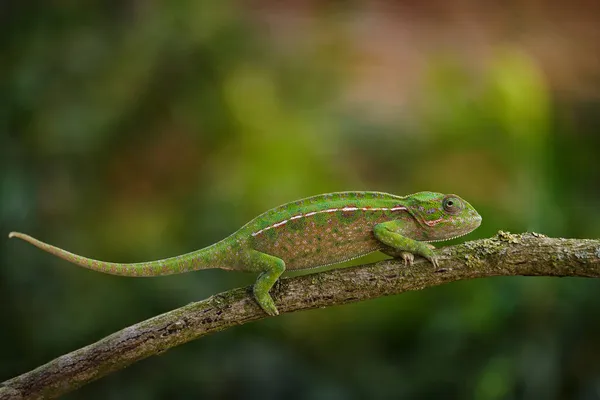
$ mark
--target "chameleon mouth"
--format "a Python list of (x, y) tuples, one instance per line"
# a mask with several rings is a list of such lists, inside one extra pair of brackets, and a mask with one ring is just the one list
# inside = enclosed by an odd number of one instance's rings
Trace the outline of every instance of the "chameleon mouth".
[(463, 233), (457, 234), (457, 235), (442, 239), (424, 240), (424, 242), (428, 243), (446, 241), (451, 240), (462, 237), (470, 233), (481, 225), (481, 220), (482, 220), (481, 216), (477, 215), (475, 216), (477, 217), (470, 221), (475, 223), (471, 224), (471, 229)]
[(442, 239), (425, 240), (422, 242), (430, 243), (434, 242), (438, 242), (447, 241), (462, 237), (469, 234), (470, 233), (477, 228), (480, 225), (481, 217), (478, 222), (480, 222), (473, 228), (466, 232)]
[(455, 239), (460, 237), (465, 236), (471, 232), (467, 232), (465, 233), (459, 234), (454, 236), (442, 239), (426, 240), (422, 242), (424, 242), (428, 243), (437, 242), (447, 241)]

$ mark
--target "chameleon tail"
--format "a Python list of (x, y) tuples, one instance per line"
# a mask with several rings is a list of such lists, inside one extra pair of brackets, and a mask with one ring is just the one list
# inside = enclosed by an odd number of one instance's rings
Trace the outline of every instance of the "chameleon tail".
[(175, 274), (189, 271), (202, 269), (217, 268), (217, 265), (211, 265), (212, 255), (216, 253), (214, 248), (217, 244), (193, 252), (178, 256), (156, 261), (136, 263), (116, 263), (100, 261), (77, 255), (38, 240), (28, 235), (17, 232), (10, 232), (9, 238), (15, 237), (23, 240), (47, 252), (73, 263), (86, 268), (104, 273), (123, 276), (142, 277), (146, 277)]

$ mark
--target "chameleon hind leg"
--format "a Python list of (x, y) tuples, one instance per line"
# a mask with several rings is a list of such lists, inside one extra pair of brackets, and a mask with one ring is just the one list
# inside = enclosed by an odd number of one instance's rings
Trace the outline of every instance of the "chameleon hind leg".
[(398, 220), (394, 220), (378, 224), (372, 229), (377, 240), (389, 247), (380, 250), (384, 253), (394, 257), (399, 256), (403, 258), (406, 264), (411, 265), (414, 259), (415, 254), (423, 257), (427, 259), (437, 268), (439, 265), (436, 257), (433, 251), (433, 246), (427, 243), (414, 240), (401, 234), (403, 226), (403, 222)]
[(278, 315), (279, 313), (269, 292), (275, 283), (285, 270), (285, 265), (284, 260), (255, 250), (251, 250), (249, 256), (249, 261), (251, 270), (261, 272), (253, 287), (254, 296), (257, 302), (264, 311), (271, 316)]

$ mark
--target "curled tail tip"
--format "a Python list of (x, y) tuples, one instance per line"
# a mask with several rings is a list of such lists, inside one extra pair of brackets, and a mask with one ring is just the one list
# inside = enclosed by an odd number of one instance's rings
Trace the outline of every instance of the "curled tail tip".
[(12, 231), (14, 232), (10, 232), (8, 236), (10, 238), (18, 238), (23, 240), (28, 241), (29, 236), (25, 234), (18, 232)]

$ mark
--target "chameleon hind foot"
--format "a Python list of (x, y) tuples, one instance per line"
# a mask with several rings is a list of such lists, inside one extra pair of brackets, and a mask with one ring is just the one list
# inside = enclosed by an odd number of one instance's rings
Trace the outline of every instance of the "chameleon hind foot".
[(256, 300), (259, 305), (268, 315), (273, 316), (279, 315), (279, 311), (278, 311), (272, 298), (268, 293), (262, 293), (256, 291), (256, 284), (254, 287), (254, 296)]
[(253, 268), (262, 271), (254, 284), (253, 289), (254, 297), (259, 305), (268, 315), (273, 316), (278, 315), (279, 313), (269, 292), (278, 279), (285, 270), (285, 265), (284, 261), (276, 257), (256, 251), (252, 251), (251, 257), (251, 261)]

